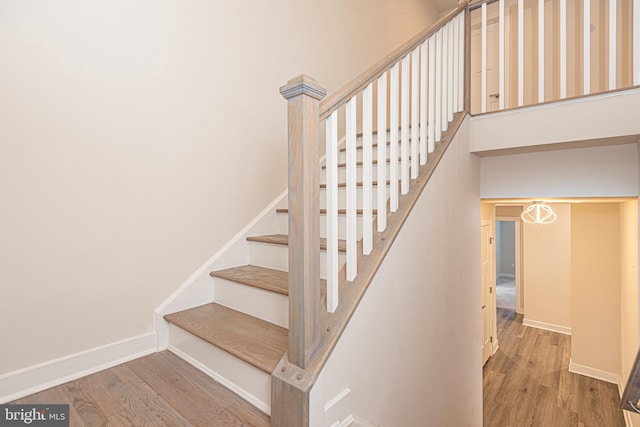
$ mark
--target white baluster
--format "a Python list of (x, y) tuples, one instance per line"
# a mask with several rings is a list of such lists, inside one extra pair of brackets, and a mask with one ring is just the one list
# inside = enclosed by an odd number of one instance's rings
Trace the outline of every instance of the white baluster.
[(427, 76), (428, 68), (427, 64), (428, 60), (427, 51), (427, 40), (420, 46), (420, 125), (419, 123), (420, 131), (420, 164), (423, 165), (427, 163)]
[(608, 89), (611, 90), (616, 89), (616, 69), (617, 47), (616, 43), (617, 27), (617, 0), (609, 0), (609, 80)]
[(560, 15), (559, 19), (560, 23), (560, 99), (566, 98), (566, 93), (567, 89), (566, 85), (567, 79), (567, 66), (566, 62), (567, 48), (567, 15), (566, 0), (560, 0)]
[(505, 109), (505, 9), (504, 0), (499, 0), (499, 86), (498, 90), (499, 98), (499, 109)]
[(411, 148), (411, 179), (417, 178), (418, 174), (418, 166), (419, 154), (418, 150), (419, 142), (419, 64), (419, 54), (420, 48), (418, 47), (411, 53), (411, 136), (411, 140), (410, 144)]
[(590, 7), (591, 0), (583, 0), (583, 92), (585, 95), (590, 94), (590, 79), (591, 81), (590, 73), (591, 61), (590, 57), (591, 49), (591, 32), (590, 13), (591, 5)]
[(326, 120), (326, 203), (327, 211), (326, 215), (327, 227), (327, 249), (326, 253), (327, 261), (327, 311), (333, 313), (337, 307), (339, 302), (338, 282), (338, 272), (339, 270), (338, 259), (338, 154), (337, 111), (334, 111)]
[(399, 191), (398, 186), (398, 132), (399, 124), (398, 120), (399, 74), (399, 63), (397, 63), (391, 68), (390, 79), (390, 100), (389, 104), (390, 112), (390, 161), (389, 167), (390, 183), (390, 212), (396, 212), (398, 208)]
[(452, 95), (452, 103), (451, 105), (453, 114), (459, 112), (458, 99), (458, 92), (459, 88), (458, 81), (459, 65), (458, 63), (459, 59), (459, 55), (458, 51), (459, 47), (459, 30), (458, 28), (459, 20), (457, 15), (451, 22), (452, 26), (452, 64), (453, 72), (452, 83), (451, 83), (453, 92)]
[(487, 112), (487, 4), (483, 3), (481, 7), (481, 112)]
[(436, 52), (435, 59), (435, 77), (436, 75), (435, 84), (435, 121), (434, 119), (435, 127), (435, 142), (441, 141), (442, 133), (442, 118), (441, 114), (442, 108), (442, 55), (442, 38), (441, 29), (435, 33)]
[(459, 59), (458, 63), (459, 67), (459, 87), (458, 94), (459, 98), (458, 103), (459, 108), (458, 111), (463, 111), (465, 107), (464, 104), (465, 82), (465, 44), (466, 46), (465, 37), (465, 13), (461, 12), (458, 16), (459, 22)]
[(453, 39), (453, 22), (450, 21), (446, 26), (447, 32), (448, 47), (447, 52), (447, 112), (447, 127), (449, 122), (453, 120), (453, 89), (454, 85), (453, 72), (453, 66), (454, 62), (453, 57), (454, 50), (453, 49), (454, 44)]
[(544, 30), (544, 0), (538, 0), (538, 102), (544, 102), (544, 77), (545, 72), (544, 51), (544, 41), (545, 37)]
[(401, 194), (407, 194), (409, 189), (409, 154), (408, 150), (409, 140), (409, 128), (410, 124), (409, 119), (409, 108), (410, 104), (409, 97), (409, 62), (410, 58), (408, 54), (402, 59), (401, 80), (401, 134), (400, 159)]
[(382, 232), (386, 229), (387, 219), (386, 168), (387, 148), (387, 134), (386, 130), (387, 114), (387, 74), (386, 72), (378, 79), (377, 130), (377, 183), (377, 231)]
[(356, 209), (357, 205), (356, 178), (356, 122), (357, 118), (356, 113), (356, 98), (355, 96), (346, 103), (346, 238), (346, 277), (347, 281), (353, 281), (357, 274), (357, 213)]
[(448, 30), (446, 26), (441, 29), (442, 33), (442, 77), (441, 82), (442, 88), (441, 97), (442, 95), (441, 112), (441, 127), (443, 132), (448, 129), (448, 87), (449, 83), (448, 74), (449, 57), (448, 52), (449, 52), (448, 43), (449, 45), (448, 36)]
[(428, 78), (429, 82), (428, 97), (428, 120), (427, 124), (428, 138), (427, 145), (428, 153), (432, 153), (435, 148), (436, 133), (435, 130), (436, 117), (435, 113), (436, 95), (436, 36), (432, 35), (429, 39)]
[(518, 0), (518, 106), (524, 105), (524, 0)]
[(633, 0), (633, 44), (633, 85), (640, 85), (640, 0)]
[(373, 194), (372, 179), (373, 166), (372, 162), (373, 128), (373, 101), (372, 97), (373, 85), (371, 82), (363, 91), (363, 122), (363, 136), (362, 140), (363, 160), (362, 172), (363, 182), (362, 192), (363, 208), (363, 255), (370, 255), (372, 248), (372, 226), (373, 228), (372, 199)]

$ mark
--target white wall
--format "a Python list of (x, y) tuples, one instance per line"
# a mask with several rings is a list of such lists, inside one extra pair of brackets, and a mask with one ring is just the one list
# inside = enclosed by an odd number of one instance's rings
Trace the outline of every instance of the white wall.
[(572, 316), (571, 363), (600, 371), (602, 376), (616, 382), (620, 373), (621, 343), (620, 334), (621, 298), (620, 283), (621, 276), (620, 203), (584, 203), (571, 205), (571, 310)]
[(551, 206), (557, 216), (557, 220), (553, 223), (544, 225), (535, 225), (524, 223), (523, 229), (524, 298), (525, 304), (524, 322), (531, 325), (570, 333), (572, 325), (571, 318), (571, 206), (567, 204), (552, 204)]
[(479, 170), (478, 159), (468, 153), (468, 118), (438, 167), (397, 238), (331, 356), (323, 372), (326, 402), (350, 387), (351, 413), (377, 425), (400, 427), (431, 426), (478, 426), (482, 419), (481, 348), (481, 300), (479, 223), (480, 213), (478, 180)]
[(0, 303), (1, 374), (151, 331), (153, 309), (286, 187), (286, 105), (277, 88), (304, 71), (332, 92), (434, 20), (438, 12), (425, 0), (332, 0), (316, 3), (291, 0), (215, 2), (202, 0), (183, 2), (164, 0), (89, 2), (75, 0), (47, 1), (4, 0), (0, 5), (0, 194), (3, 206), (0, 215), (0, 282), (4, 291)]
[(638, 155), (636, 143), (611, 146), (573, 149), (486, 157), (481, 158), (481, 198), (580, 197), (638, 196)]
[(515, 221), (498, 221), (500, 232), (500, 234), (496, 233), (496, 240), (498, 244), (496, 247), (498, 265), (497, 272), (499, 276), (501, 274), (515, 277)]
[[(638, 200), (620, 203), (620, 249), (621, 259), (620, 310), (621, 354), (621, 379), (623, 387), (626, 386), (629, 375), (638, 350), (639, 340), (638, 291)], [(640, 415), (628, 413), (632, 416), (634, 426), (640, 426)]]

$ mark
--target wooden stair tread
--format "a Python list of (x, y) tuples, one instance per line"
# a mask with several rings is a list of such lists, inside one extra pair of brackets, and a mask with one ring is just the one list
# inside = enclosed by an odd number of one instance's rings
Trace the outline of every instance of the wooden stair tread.
[[(253, 242), (265, 243), (288, 246), (288, 235), (284, 234), (268, 234), (270, 235), (251, 236), (246, 238), (248, 241)], [(346, 252), (346, 240), (338, 240), (338, 250), (341, 252)], [(320, 238), (320, 250), (326, 250), (326, 238)]]
[[(338, 163), (337, 166), (339, 168), (344, 168), (347, 166), (345, 161), (341, 163)], [(362, 166), (364, 162), (362, 161), (357, 161), (355, 166)], [(374, 166), (378, 164), (378, 160), (372, 160), (372, 166)], [(323, 164), (322, 167), (323, 170), (326, 169), (326, 164)], [(386, 162), (388, 164), (390, 163), (390, 159), (387, 159)], [(401, 160), (399, 156), (398, 161), (399, 163)], [(411, 160), (411, 158), (409, 155), (409, 160)]]
[[(288, 208), (278, 208), (277, 210), (276, 208), (276, 213), (281, 214), (289, 213), (288, 212)], [(346, 215), (346, 209), (338, 209), (338, 215)], [(356, 212), (357, 215), (363, 215), (363, 209), (357, 209)], [(327, 210), (323, 208), (324, 209), (320, 209), (320, 214), (324, 216), (327, 212)], [(373, 215), (377, 215), (377, 209), (372, 209), (372, 211)]]
[[(342, 152), (346, 152), (347, 147), (343, 145), (343, 146), (340, 147), (339, 151)], [(358, 150), (362, 150), (363, 148), (363, 146), (361, 145), (357, 145), (356, 148)], [(372, 148), (377, 148), (378, 144), (376, 143), (372, 143)], [(387, 140), (386, 145), (389, 146), (390, 146), (390, 141)], [(400, 141), (397, 142), (400, 143)]]
[(289, 272), (251, 265), (246, 265), (210, 272), (211, 276), (228, 280), (285, 295), (288, 295), (288, 273)]
[(201, 306), (166, 315), (164, 319), (205, 341), (220, 348), (269, 374), (273, 371), (288, 347), (288, 332), (285, 328), (215, 303), (210, 303)]
[[(338, 188), (346, 188), (346, 184), (345, 182), (342, 182), (338, 183)], [(364, 182), (360, 181), (356, 183), (357, 188), (358, 187), (362, 187)], [(322, 189), (326, 189), (326, 184), (320, 184), (320, 188)], [(377, 186), (378, 184), (378, 182), (376, 181), (372, 181), (372, 186)], [(390, 180), (386, 180), (386, 185), (390, 185)]]
[[(288, 272), (264, 267), (249, 265), (245, 265), (210, 272), (210, 276), (220, 278), (266, 290), (288, 296)], [(321, 283), (322, 295), (324, 295), (326, 288), (326, 280), (321, 279)]]

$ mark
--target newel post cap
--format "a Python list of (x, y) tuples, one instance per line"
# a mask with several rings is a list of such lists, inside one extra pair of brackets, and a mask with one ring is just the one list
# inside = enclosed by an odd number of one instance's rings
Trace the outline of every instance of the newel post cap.
[(280, 88), (280, 92), (286, 100), (302, 95), (307, 95), (319, 101), (323, 99), (326, 95), (326, 89), (320, 86), (317, 81), (310, 77), (303, 74), (288, 81), (286, 85)]

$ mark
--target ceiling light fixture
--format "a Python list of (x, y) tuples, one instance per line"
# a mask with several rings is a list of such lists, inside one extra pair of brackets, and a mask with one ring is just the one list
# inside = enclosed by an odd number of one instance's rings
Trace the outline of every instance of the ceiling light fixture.
[(551, 207), (539, 201), (535, 201), (524, 210), (521, 215), (521, 219), (526, 223), (539, 225), (544, 224), (549, 224), (554, 222), (557, 218)]

